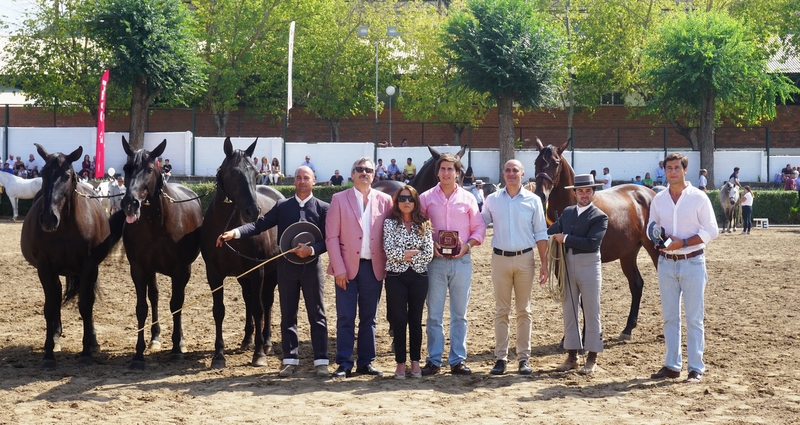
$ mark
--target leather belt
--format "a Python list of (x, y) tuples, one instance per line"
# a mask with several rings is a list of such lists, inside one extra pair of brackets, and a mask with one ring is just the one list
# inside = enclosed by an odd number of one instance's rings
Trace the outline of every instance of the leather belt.
[(371, 259), (360, 258), (359, 261), (362, 262), (371, 261)]
[(663, 252), (659, 252), (661, 256), (674, 261), (687, 259), (695, 257), (703, 254), (705, 249), (701, 249), (687, 254), (667, 254)]
[(493, 248), (493, 250), (494, 254), (501, 255), (507, 257), (511, 257), (521, 255), (526, 253), (532, 251), (533, 247), (530, 247), (520, 251), (504, 251), (497, 248)]

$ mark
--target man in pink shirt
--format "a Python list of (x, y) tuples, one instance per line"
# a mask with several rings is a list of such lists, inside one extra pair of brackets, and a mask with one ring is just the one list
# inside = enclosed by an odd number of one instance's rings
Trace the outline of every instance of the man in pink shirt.
[[(466, 345), (467, 325), (466, 312), (470, 293), (472, 269), (470, 249), (482, 243), (485, 235), (486, 226), (479, 212), (477, 203), (473, 195), (458, 185), (458, 178), (463, 168), (459, 158), (453, 154), (445, 153), (437, 160), (436, 167), (440, 184), (420, 195), (421, 210), (430, 218), (433, 227), (434, 241), (434, 260), (428, 265), (429, 285), (427, 300), (428, 315), (426, 324), (428, 357), (426, 364), (422, 371), (424, 375), (433, 375), (440, 371), (444, 349), (443, 314), (448, 291), (450, 296), (450, 350), (448, 360), (452, 375), (468, 375), (472, 373), (465, 363), (467, 352)], [(457, 232), (456, 247), (450, 253), (438, 243), (441, 231)]]

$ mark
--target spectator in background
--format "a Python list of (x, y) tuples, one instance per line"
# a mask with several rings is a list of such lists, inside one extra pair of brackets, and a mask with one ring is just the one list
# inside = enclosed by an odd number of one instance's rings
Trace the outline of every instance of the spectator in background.
[(308, 154), (305, 158), (305, 161), (299, 166), (306, 166), (310, 168), (315, 174), (316, 172), (315, 168), (313, 165), (310, 160), (310, 156)]
[(482, 212), (482, 208), (485, 200), (484, 196), (483, 185), (483, 180), (477, 180), (474, 186), (471, 190), (471, 192), (476, 199), (478, 206), (479, 212)]
[(281, 176), (281, 171), (280, 162), (277, 157), (273, 157), (270, 167), (269, 181), (274, 185), (278, 185), (278, 180)]
[[(17, 156), (13, 168), (15, 176), (16, 175), (19, 177), (23, 178), (27, 178), (27, 171), (24, 162), (22, 161), (20, 156)], [(88, 159), (88, 154), (87, 157)]]
[(742, 216), (743, 222), (743, 228), (742, 235), (747, 234), (749, 235), (752, 227), (752, 215), (753, 195), (750, 186), (744, 186), (744, 192), (741, 199)]
[(39, 169), (39, 165), (33, 154), (29, 154), (29, 159), (26, 164), (26, 170), (29, 178), (33, 178), (38, 177)]
[(92, 156), (92, 159), (90, 165), (90, 178), (94, 178), (95, 174), (96, 166), (96, 156)]
[(390, 142), (388, 142), (385, 140), (381, 142), (378, 142), (378, 147), (393, 147), (393, 144)]
[(649, 188), (653, 188), (654, 184), (654, 182), (649, 172), (647, 172), (642, 182), (643, 185)]
[(698, 188), (706, 193), (707, 189), (707, 170), (702, 168), (699, 172)]
[(378, 158), (378, 164), (376, 165), (375, 174), (379, 181), (385, 180), (388, 178), (387, 175), (387, 169), (385, 165), (383, 163), (382, 159)]
[(596, 170), (591, 170), (589, 174), (591, 174), (593, 179), (596, 181), (597, 181)]
[(643, 185), (643, 183), (641, 177), (642, 176), (637, 175), (632, 183), (638, 185)]
[(474, 180), (475, 181), (474, 177), (474, 173), (471, 167), (472, 166), (468, 166), (463, 178), (462, 185), (463, 187), (467, 187), (473, 185)]
[(787, 178), (784, 182), (784, 190), (787, 191), (793, 191), (797, 190), (796, 185), (794, 178)]
[(9, 166), (9, 168), (13, 170), (14, 162), (15, 164), (15, 159), (13, 154), (10, 154), (8, 159), (4, 162)]
[(260, 184), (265, 185), (269, 182), (270, 168), (269, 157), (265, 156), (261, 158), (261, 164), (259, 168), (258, 167), (260, 178)]
[(602, 183), (602, 189), (605, 190), (610, 189), (610, 188), (612, 184), (612, 175), (611, 177), (609, 168), (605, 167), (603, 170), (604, 173), (602, 179), (601, 179), (596, 182)]
[(172, 168), (172, 167), (169, 162), (169, 159), (165, 159), (165, 161), (162, 167), (162, 174), (165, 182), (168, 182), (171, 176)]
[(664, 185), (666, 175), (663, 161), (659, 161), (658, 166), (656, 172), (655, 185)]
[(393, 157), (390, 164), (387, 167), (387, 173), (389, 177), (390, 180), (401, 180), (402, 178), (402, 174), (400, 169), (396, 163), (396, 161)]
[[(83, 160), (81, 164), (81, 170), (78, 172), (78, 176), (83, 179), (88, 179), (91, 171), (91, 161), (88, 154), (86, 155), (85, 155)], [(18, 158), (18, 163), (19, 161), (19, 156)], [(24, 168), (24, 163), (23, 166)]]
[(343, 182), (343, 176), (341, 176), (339, 170), (335, 170), (335, 172), (333, 176), (331, 176), (330, 181), (331, 185), (336, 186), (341, 186)]
[(798, 196), (800, 201), (800, 171), (795, 171), (793, 177), (794, 175), (795, 182), (795, 186), (798, 191)]
[(411, 180), (416, 174), (417, 170), (417, 166), (412, 163), (412, 158), (408, 157), (410, 158), (407, 158), (407, 163), (404, 167), (403, 174), (403, 179), (407, 182)]
[(260, 161), (259, 157), (255, 156), (253, 157), (254, 163), (255, 164), (253, 164), (256, 169), (258, 169)]
[(401, 142), (400, 147), (406, 147), (407, 145), (407, 139), (405, 138), (403, 138)]
[(784, 182), (788, 179), (792, 179), (793, 178), (794, 170), (791, 165), (791, 164), (787, 163), (786, 167), (781, 171), (782, 177), (783, 182)]
[(8, 161), (4, 163), (2, 171), (6, 172), (10, 174), (14, 174), (14, 172), (10, 165)]
[(739, 181), (738, 175), (740, 168), (741, 167), (735, 167), (732, 174), (729, 177), (729, 182), (735, 186), (737, 187), (741, 187), (741, 185)]
[(126, 189), (124, 185), (124, 177), (118, 173), (114, 175), (116, 183), (111, 183), (109, 187), (109, 203), (110, 213), (112, 214), (120, 208), (120, 204), (122, 197), (126, 193)]

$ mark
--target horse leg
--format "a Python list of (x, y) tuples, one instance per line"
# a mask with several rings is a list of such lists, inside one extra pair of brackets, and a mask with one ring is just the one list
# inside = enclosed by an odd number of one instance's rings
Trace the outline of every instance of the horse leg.
[(17, 221), (18, 217), (18, 198), (9, 196), (9, 198), (13, 208), (13, 212), (12, 221)]
[(262, 291), (264, 278), (264, 269), (260, 269), (239, 280), (244, 291), (245, 286), (251, 292), (250, 301), (250, 306), (245, 308), (252, 313), (253, 320), (255, 340), (253, 357), (251, 362), (252, 366), (266, 366), (266, 355), (264, 349), (264, 331), (262, 328), (265, 324), (263, 319), (264, 315), (264, 308), (260, 301), (260, 295)]
[(225, 315), (224, 294), (224, 288), (220, 288), (223, 282), (223, 278), (219, 276), (216, 272), (212, 271), (210, 265), (207, 269), (207, 278), (212, 291), (213, 303), (213, 314), (215, 322), (215, 329), (216, 333), (214, 354), (212, 358), (211, 369), (220, 369), (225, 368), (226, 364), (224, 353), (223, 323)]
[(187, 351), (183, 337), (182, 330), (182, 311), (178, 311), (183, 307), (185, 296), (185, 288), (191, 276), (191, 265), (189, 264), (180, 273), (172, 277), (172, 294), (170, 302), (170, 309), (173, 314), (173, 328), (172, 341), (173, 345), (170, 356), (170, 361), (179, 361), (184, 359), (183, 354)]
[[(136, 298), (137, 334), (136, 352), (129, 366), (130, 369), (141, 370), (145, 370), (145, 365), (144, 352), (146, 347), (144, 334), (145, 324), (148, 314), (148, 306), (147, 302), (148, 294), (148, 288), (154, 287), (151, 281), (156, 279), (154, 275), (148, 276), (143, 272), (139, 270), (139, 267), (131, 265), (131, 273), (136, 292)], [(155, 332), (156, 324), (151, 327), (151, 333)], [(153, 320), (157, 320), (155, 317), (155, 305)], [(157, 292), (155, 298), (157, 299)]]
[(151, 339), (147, 349), (153, 351), (157, 351), (161, 350), (162, 345), (160, 341), (160, 331), (161, 333), (158, 310), (159, 298), (159, 294), (156, 275), (154, 273), (146, 278), (147, 296), (149, 300), (152, 311)]
[(88, 366), (92, 364), (92, 351), (99, 350), (99, 346), (96, 336), (96, 331), (93, 321), (93, 308), (95, 301), (95, 290), (98, 272), (97, 266), (93, 264), (86, 266), (84, 272), (80, 277), (75, 276), (79, 290), (79, 311), (84, 325), (83, 342), (83, 350), (79, 358), (79, 364)]
[[(264, 272), (263, 286), (261, 294), (263, 313), (263, 332), (264, 350), (265, 354), (270, 355), (274, 353), (274, 345), (271, 336), (272, 313), (272, 309), (274, 302), (274, 296), (277, 285), (277, 269), (275, 270)], [(262, 319), (257, 317), (256, 320), (260, 320)]]
[(636, 249), (620, 258), (620, 263), (624, 274), (628, 280), (629, 287), (631, 294), (631, 303), (630, 310), (626, 325), (619, 337), (619, 340), (624, 341), (631, 340), (632, 336), (632, 330), (638, 325), (638, 317), (644, 282), (638, 267), (637, 261), (639, 246)]
[(40, 267), (38, 272), (40, 281), (45, 295), (44, 314), (46, 325), (46, 337), (44, 347), (45, 354), (41, 364), (41, 369), (54, 369), (56, 365), (56, 361), (54, 353), (57, 344), (56, 339), (60, 336), (61, 330), (61, 315), (62, 287), (60, 279), (58, 275), (44, 271), (44, 267)]
[(253, 349), (254, 343), (254, 322), (253, 313), (251, 309), (251, 292), (247, 286), (240, 280), (239, 282), (243, 300), (245, 307), (245, 317), (244, 336), (240, 346), (241, 350), (245, 351)]

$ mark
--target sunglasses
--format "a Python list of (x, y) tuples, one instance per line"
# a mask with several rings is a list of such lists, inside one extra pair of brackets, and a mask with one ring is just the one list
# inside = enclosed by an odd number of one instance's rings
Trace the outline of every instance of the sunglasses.
[(412, 195), (399, 195), (397, 199), (399, 203), (402, 202), (407, 202), (414, 203), (415, 201)]
[(368, 174), (372, 174), (374, 171), (374, 169), (372, 168), (364, 167), (360, 166), (356, 166), (355, 169), (355, 171), (360, 173), (364, 172)]

